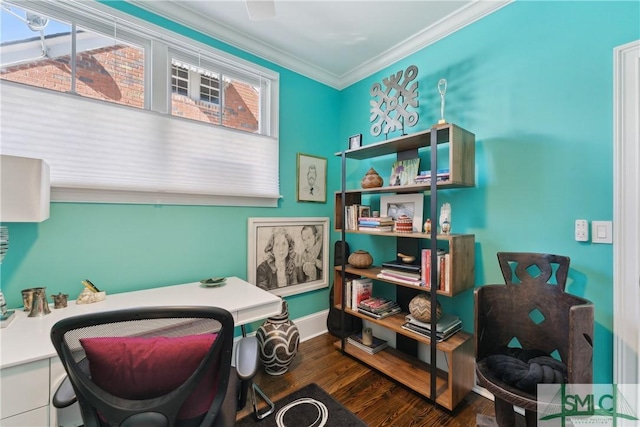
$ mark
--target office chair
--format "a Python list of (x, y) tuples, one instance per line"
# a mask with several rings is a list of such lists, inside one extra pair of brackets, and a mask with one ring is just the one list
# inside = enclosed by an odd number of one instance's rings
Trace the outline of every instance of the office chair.
[(248, 388), (259, 364), (257, 341), (254, 337), (241, 338), (236, 349), (236, 368), (230, 366), (233, 347), (234, 323), (232, 315), (224, 309), (212, 307), (150, 307), (80, 315), (61, 320), (52, 327), (51, 340), (63, 364), (68, 376), (56, 393), (53, 404), (59, 408), (71, 405), (77, 397), (85, 427), (112, 426), (183, 426), (234, 426), (237, 409), (245, 406)]
[[(537, 426), (537, 383), (559, 383), (588, 384), (592, 382), (592, 369), (594, 314), (593, 304), (588, 300), (566, 293), (565, 288), (570, 261), (568, 257), (550, 254), (501, 252), (496, 254), (506, 285), (485, 285), (475, 289), (475, 342), (477, 383), (495, 396), (495, 420), (500, 427), (512, 427), (516, 425), (514, 405), (524, 409), (526, 426)], [(533, 375), (543, 371), (543, 376)], [(479, 414), (478, 420), (486, 421)]]

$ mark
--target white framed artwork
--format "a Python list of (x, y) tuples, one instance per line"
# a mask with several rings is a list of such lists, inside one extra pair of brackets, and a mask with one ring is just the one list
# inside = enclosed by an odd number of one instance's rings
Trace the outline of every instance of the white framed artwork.
[(248, 218), (248, 254), (247, 281), (278, 296), (287, 296), (328, 287), (329, 277), (329, 217), (300, 217), (298, 218)]

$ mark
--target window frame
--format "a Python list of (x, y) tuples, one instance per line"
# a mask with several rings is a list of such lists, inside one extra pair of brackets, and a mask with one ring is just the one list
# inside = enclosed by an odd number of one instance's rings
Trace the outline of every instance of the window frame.
[[(171, 116), (171, 61), (174, 55), (178, 55), (184, 63), (199, 63), (203, 68), (219, 74), (220, 88), (220, 108), (223, 104), (223, 78), (228, 77), (256, 84), (260, 89), (259, 128), (255, 135), (275, 139), (277, 147), (279, 136), (279, 73), (218, 50), (213, 47), (95, 1), (88, 3), (72, 0), (61, 2), (46, 2), (38, 0), (11, 0), (6, 3), (44, 14), (53, 19), (112, 38), (115, 30), (117, 40), (144, 48), (144, 110), (167, 115), (166, 119), (188, 120)], [(221, 205), (230, 206), (237, 205), (226, 195), (215, 200), (216, 196), (184, 194), (163, 195), (162, 193), (142, 194), (137, 199), (136, 191), (124, 192), (94, 188), (68, 192), (62, 188), (52, 190), (52, 201), (114, 203), (142, 203), (167, 204)], [(277, 206), (273, 199), (257, 196), (254, 204), (246, 199), (253, 196), (240, 196), (243, 200), (240, 206)], [(244, 132), (216, 124), (207, 124), (232, 132)], [(275, 165), (276, 179), (279, 174), (279, 165)], [(191, 62), (195, 57), (200, 62)]]

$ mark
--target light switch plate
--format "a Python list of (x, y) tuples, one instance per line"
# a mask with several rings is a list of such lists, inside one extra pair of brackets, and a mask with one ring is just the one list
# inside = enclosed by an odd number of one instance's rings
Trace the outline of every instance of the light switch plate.
[(589, 240), (589, 236), (588, 221), (584, 219), (575, 219), (575, 240), (581, 242), (586, 242)]
[(612, 221), (592, 221), (592, 243), (608, 244), (612, 244)]

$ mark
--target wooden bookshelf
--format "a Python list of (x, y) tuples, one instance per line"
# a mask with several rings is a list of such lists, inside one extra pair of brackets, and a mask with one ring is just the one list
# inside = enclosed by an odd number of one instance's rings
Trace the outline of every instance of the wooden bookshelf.
[[(364, 195), (375, 202), (375, 196), (390, 193), (404, 194), (429, 192), (432, 213), (437, 207), (438, 192), (451, 189), (475, 187), (475, 135), (453, 124), (445, 123), (420, 132), (344, 151), (336, 154), (342, 158), (343, 186), (334, 196), (334, 230), (348, 234), (366, 234), (389, 238), (396, 242), (397, 251), (419, 256), (404, 249), (410, 247), (413, 252), (426, 246), (434, 252), (438, 249), (446, 249), (449, 254), (449, 289), (432, 292), (432, 304), (438, 296), (452, 297), (473, 288), (475, 279), (475, 236), (471, 234), (436, 234), (437, 218), (431, 218), (433, 226), (432, 233), (413, 233), (375, 232), (367, 230), (343, 230), (345, 219), (345, 206), (361, 205)], [(462, 330), (441, 343), (433, 343), (429, 338), (402, 328), (410, 300), (420, 292), (428, 292), (429, 288), (402, 283), (389, 279), (377, 278), (382, 267), (376, 266), (361, 270), (346, 263), (334, 268), (334, 306), (349, 315), (364, 319), (370, 323), (393, 332), (396, 336), (396, 348), (389, 348), (373, 355), (367, 353), (349, 344), (344, 338), (335, 344), (342, 351), (398, 381), (445, 408), (453, 410), (472, 388), (475, 382), (474, 347), (472, 336)], [(422, 149), (430, 150), (429, 156), (435, 165), (440, 150), (431, 145), (441, 145), (448, 150), (449, 179), (432, 184), (416, 184), (365, 189), (346, 189), (347, 160), (364, 160), (395, 154), (398, 160), (402, 160), (419, 157)], [(395, 286), (396, 298), (404, 312), (382, 319), (376, 319), (342, 306), (344, 289), (343, 274), (345, 280), (363, 277)], [(419, 358), (418, 347), (421, 343), (428, 345), (432, 364), (427, 363)], [(429, 244), (424, 246), (412, 239), (425, 239)], [(437, 366), (442, 356), (446, 359), (446, 366)], [(375, 244), (383, 244), (381, 238)]]

